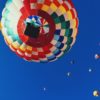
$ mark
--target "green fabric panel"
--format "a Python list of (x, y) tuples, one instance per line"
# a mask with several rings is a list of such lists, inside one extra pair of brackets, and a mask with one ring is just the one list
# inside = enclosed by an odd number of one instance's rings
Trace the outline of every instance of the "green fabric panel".
[(55, 12), (50, 16), (54, 19), (58, 17), (58, 16)]
[(66, 36), (69, 37), (72, 35), (73, 31), (73, 29), (66, 29)]
[(59, 18), (55, 18), (54, 21), (56, 24), (60, 23), (60, 19)]
[(65, 21), (65, 19), (63, 15), (62, 15), (60, 16), (59, 17), (60, 21), (63, 22)]
[(68, 37), (67, 45), (70, 45), (72, 43), (73, 39), (72, 37)]

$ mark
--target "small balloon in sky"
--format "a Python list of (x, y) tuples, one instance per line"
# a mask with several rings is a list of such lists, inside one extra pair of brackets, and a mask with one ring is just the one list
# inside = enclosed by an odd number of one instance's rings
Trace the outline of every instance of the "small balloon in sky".
[(95, 54), (95, 59), (99, 59), (100, 57), (100, 55), (99, 54)]
[(46, 91), (47, 90), (45, 86), (43, 89), (43, 91)]
[(100, 96), (100, 92), (98, 90), (94, 90), (96, 91), (93, 91), (93, 96), (95, 97), (99, 97)]
[(71, 76), (71, 72), (68, 72), (67, 75), (69, 78)]
[(89, 68), (89, 72), (92, 72), (92, 70), (93, 69)]

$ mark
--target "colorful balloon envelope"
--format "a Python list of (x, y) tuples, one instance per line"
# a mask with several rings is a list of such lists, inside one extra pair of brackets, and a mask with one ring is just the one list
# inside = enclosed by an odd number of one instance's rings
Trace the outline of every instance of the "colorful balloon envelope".
[(7, 44), (10, 48), (13, 51), (18, 55), (26, 60), (30, 61), (41, 62), (51, 62), (56, 60), (65, 54), (65, 52), (68, 52), (75, 42), (78, 30), (78, 20), (77, 13), (71, 1), (72, 0), (8, 0), (4, 9), (2, 13), (1, 26), (2, 24), (2, 32), (5, 40)]

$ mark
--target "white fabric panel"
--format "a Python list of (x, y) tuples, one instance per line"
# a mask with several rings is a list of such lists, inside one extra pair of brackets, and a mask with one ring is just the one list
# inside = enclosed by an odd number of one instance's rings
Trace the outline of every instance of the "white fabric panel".
[(20, 12), (20, 9), (24, 6), (22, 1), (20, 0), (12, 0), (15, 5)]

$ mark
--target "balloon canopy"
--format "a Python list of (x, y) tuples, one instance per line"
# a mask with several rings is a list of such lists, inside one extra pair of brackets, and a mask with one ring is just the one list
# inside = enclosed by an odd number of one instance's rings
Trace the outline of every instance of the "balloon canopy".
[(2, 33), (7, 44), (10, 48), (13, 51), (18, 55), (26, 60), (30, 61), (41, 62), (51, 62), (57, 60), (57, 59), (65, 54), (65, 52), (68, 52), (75, 42), (78, 30), (78, 20), (77, 13), (71, 1), (72, 0), (8, 0), (2, 13), (1, 26), (2, 24)]

